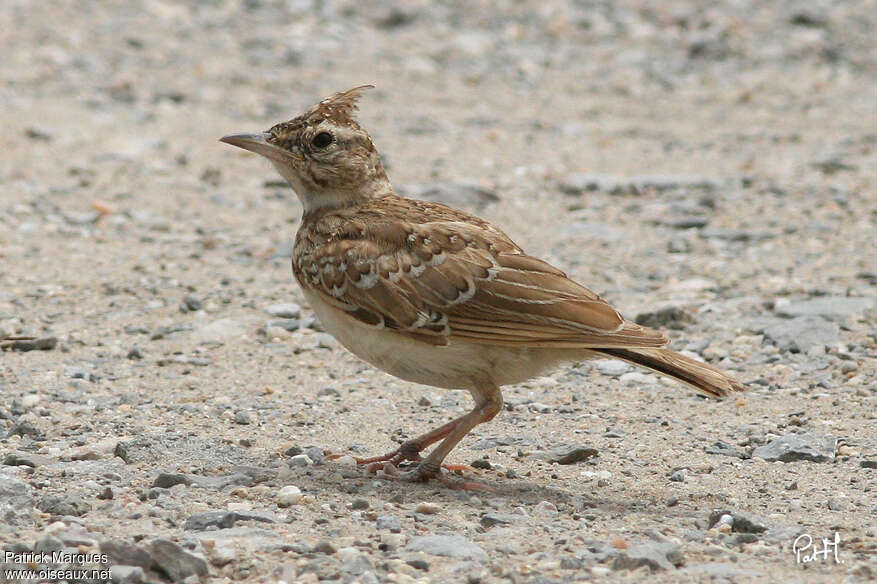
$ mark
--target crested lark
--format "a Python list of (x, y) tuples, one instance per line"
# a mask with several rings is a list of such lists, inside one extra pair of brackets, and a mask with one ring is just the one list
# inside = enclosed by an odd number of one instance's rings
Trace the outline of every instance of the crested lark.
[[(442, 388), (468, 390), (476, 401), (474, 410), (381, 456), (358, 460), (363, 463), (387, 463), (383, 468), (401, 479), (419, 481), (440, 475), (445, 457), (472, 428), (495, 417), (502, 407), (501, 386), (528, 380), (559, 364), (599, 357), (622, 359), (680, 381), (705, 394), (717, 397), (745, 389), (742, 384), (711, 366), (664, 348), (669, 339), (662, 333), (627, 321), (597, 294), (567, 278), (563, 271), (528, 255), (496, 226), (471, 214), (441, 204), (404, 198), (396, 195), (370, 137), (354, 118), (360, 93), (372, 86), (363, 86), (329, 96), (298, 117), (276, 125), (264, 133), (225, 136), (221, 141), (265, 156), (296, 192), (305, 210), (293, 250), (292, 269), (304, 295), (327, 331), (356, 356), (401, 379)], [(396, 474), (394, 465), (404, 460), (420, 461), (412, 471)], [(423, 460), (418, 453), (441, 439), (441, 443)]]

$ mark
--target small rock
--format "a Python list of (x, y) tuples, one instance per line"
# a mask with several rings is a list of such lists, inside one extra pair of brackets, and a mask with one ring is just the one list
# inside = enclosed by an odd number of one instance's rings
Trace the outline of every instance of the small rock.
[(362, 510), (370, 508), (370, 503), (364, 499), (356, 499), (351, 502), (351, 510)]
[(686, 469), (679, 469), (674, 472), (668, 477), (671, 482), (685, 482), (687, 474)]
[(411, 539), (405, 547), (405, 551), (418, 551), (433, 555), (458, 559), (484, 562), (488, 561), (488, 557), (484, 550), (469, 539), (459, 535), (429, 535), (415, 537)]
[(675, 330), (682, 330), (689, 324), (694, 323), (694, 320), (690, 314), (683, 309), (677, 306), (668, 306), (655, 311), (645, 312), (638, 314), (635, 319), (635, 323), (652, 328), (669, 328)]
[(194, 296), (195, 295), (185, 295), (182, 301), (182, 306), (185, 310), (194, 312), (202, 309), (202, 304), (201, 300)]
[(268, 320), (265, 326), (266, 334), (267, 335), (268, 330), (275, 328), (279, 328), (288, 332), (296, 332), (300, 327), (300, 320), (295, 318), (280, 318)]
[(611, 565), (614, 570), (633, 570), (645, 566), (652, 570), (671, 570), (683, 563), (680, 545), (672, 542), (649, 542), (642, 544), (632, 545), (620, 551)]
[(377, 517), (376, 524), (377, 529), (382, 530), (388, 530), (393, 533), (401, 533), (401, 525), (398, 519), (392, 515), (381, 515)]
[(21, 338), (17, 339), (13, 338), (0, 341), (0, 349), (4, 349), (8, 348), (14, 351), (26, 352), (36, 350), (51, 350), (55, 348), (57, 344), (57, 337), (42, 337), (40, 338)]
[(594, 448), (581, 445), (561, 445), (539, 454), (538, 456), (546, 460), (551, 463), (556, 463), (562, 465), (570, 465), (587, 460), (598, 455), (598, 451)]
[(233, 527), (237, 519), (236, 513), (227, 511), (208, 511), (189, 516), (184, 525), (184, 529), (189, 530), (202, 531), (212, 527), (223, 529)]
[(722, 441), (716, 441), (710, 446), (705, 447), (705, 452), (709, 454), (735, 457), (746, 460), (750, 458), (749, 454), (740, 449)]
[(301, 307), (294, 303), (282, 303), (268, 306), (264, 309), (266, 313), (274, 317), (285, 319), (298, 319), (301, 312)]
[(291, 457), (288, 461), (288, 466), (293, 467), (305, 467), (311, 465), (312, 461), (308, 455), (304, 454), (299, 454)]
[(828, 318), (843, 318), (877, 309), (877, 297), (855, 297), (826, 296), (806, 300), (796, 301), (785, 304), (778, 304), (775, 311), (780, 316), (791, 318), (809, 316), (820, 316)]
[(429, 515), (441, 513), (441, 507), (435, 503), (429, 502), (423, 502), (416, 505), (415, 512)]
[(337, 549), (331, 542), (327, 541), (321, 541), (316, 544), (312, 549), (313, 552), (322, 554), (331, 555), (336, 553)]
[(873, 469), (877, 469), (877, 459), (863, 459), (859, 461), (860, 468), (864, 468)]
[(729, 525), (732, 531), (738, 533), (760, 534), (765, 532), (770, 528), (763, 519), (749, 513), (726, 510), (717, 510), (710, 514), (708, 527), (711, 528), (722, 525)]
[(769, 324), (755, 324), (751, 326), (753, 332), (762, 333), (781, 350), (796, 353), (806, 353), (811, 347), (820, 345), (834, 346), (841, 342), (840, 330), (837, 324), (816, 316), (801, 316), (788, 320), (774, 320)]
[(192, 484), (191, 478), (184, 474), (176, 473), (160, 473), (153, 482), (153, 487), (164, 488), (170, 488), (179, 484), (188, 485)]
[(151, 569), (153, 561), (149, 552), (141, 547), (123, 542), (107, 540), (100, 542), (99, 547), (100, 551), (108, 556), (109, 564), (119, 564), (129, 566), (136, 566), (146, 569)]
[(508, 525), (522, 520), (526, 518), (524, 515), (508, 513), (494, 512), (482, 515), (480, 522), (481, 525), (488, 528), (497, 525)]
[(91, 510), (91, 505), (87, 502), (83, 500), (81, 496), (74, 494), (67, 494), (62, 496), (58, 495), (47, 495), (41, 498), (36, 505), (41, 511), (55, 515), (62, 516), (69, 515), (77, 517), (84, 515)]
[(140, 584), (144, 582), (145, 574), (142, 567), (117, 564), (110, 566), (110, 579), (115, 584)]
[(251, 416), (249, 412), (245, 410), (238, 410), (234, 415), (233, 419), (236, 424), (243, 425), (248, 425), (252, 423)]
[(276, 497), (278, 506), (283, 507), (288, 507), (296, 504), (302, 499), (302, 493), (298, 486), (288, 485), (281, 488), (277, 493)]
[(150, 545), (150, 552), (153, 560), (159, 569), (175, 582), (181, 581), (193, 575), (204, 576), (208, 575), (208, 566), (205, 558), (190, 552), (170, 540), (160, 538), (152, 541)]
[(808, 434), (787, 434), (773, 439), (768, 444), (754, 449), (752, 456), (769, 461), (791, 462), (796, 461), (829, 462), (835, 460), (837, 449), (837, 438), (830, 436), (819, 436)]
[(595, 367), (601, 374), (613, 377), (619, 376), (630, 370), (631, 366), (626, 362), (618, 360), (604, 360), (596, 363)]

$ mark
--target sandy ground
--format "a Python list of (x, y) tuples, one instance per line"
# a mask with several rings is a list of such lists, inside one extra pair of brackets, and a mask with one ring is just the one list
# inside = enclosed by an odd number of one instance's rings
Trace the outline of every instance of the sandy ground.
[[(323, 2), (313, 1), (91, 2), (7, 0), (0, 8), (0, 150), (0, 460), (0, 581), (18, 581), (28, 553), (67, 550), (113, 566), (114, 581), (391, 582), (863, 582), (877, 579), (877, 331), (877, 81), (874, 2), (551, 2)], [(342, 463), (321, 461), (320, 450), (374, 455), (468, 410), (469, 396), (398, 381), (355, 359), (322, 332), (291, 277), (288, 258), (301, 206), (264, 161), (216, 142), (224, 134), (262, 130), (295, 115), (324, 95), (366, 82), (378, 86), (363, 101), (361, 119), (385, 157), (392, 180), (407, 193), (430, 193), (496, 221), (531, 254), (546, 258), (607, 298), (624, 313), (668, 329), (674, 344), (730, 371), (752, 387), (740, 400), (708, 401), (658, 377), (611, 362), (581, 364), (505, 390), (506, 411), (463, 441), (449, 461), (481, 467), (462, 474), (493, 488), (480, 493), (389, 482)], [(549, 463), (552, 448), (596, 448), (597, 456), (572, 464)], [(30, 350), (22, 336), (45, 338), (47, 350)], [(841, 543), (804, 563), (836, 533)], [(108, 575), (96, 572), (66, 580), (104, 582)], [(71, 564), (37, 557), (44, 570)]]

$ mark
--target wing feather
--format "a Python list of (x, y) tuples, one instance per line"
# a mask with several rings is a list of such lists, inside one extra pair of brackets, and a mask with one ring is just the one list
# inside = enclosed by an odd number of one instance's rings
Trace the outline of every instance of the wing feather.
[(596, 293), (570, 280), (559, 268), (527, 255), (498, 230), (492, 231), (464, 222), (430, 222), (418, 224), (390, 221), (371, 227), (382, 245), (367, 233), (353, 234), (345, 238), (328, 238), (293, 259), (298, 282), (321, 295), (334, 306), (366, 325), (394, 330), (412, 338), (440, 346), (456, 339), (492, 345), (553, 347), (560, 348), (629, 347), (656, 348), (668, 343), (664, 334), (627, 321)]

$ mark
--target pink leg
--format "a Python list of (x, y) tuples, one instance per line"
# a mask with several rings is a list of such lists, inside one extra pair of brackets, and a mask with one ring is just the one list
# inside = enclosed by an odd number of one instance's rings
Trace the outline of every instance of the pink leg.
[[(396, 473), (395, 469), (385, 468), (393, 478), (413, 482), (425, 481), (435, 477), (441, 478), (440, 469), (445, 458), (458, 443), (477, 425), (491, 420), (498, 414), (502, 407), (502, 397), (498, 387), (493, 386), (487, 391), (478, 393), (476, 399), (480, 398), (479, 402), (472, 411), (431, 433), (427, 435), (435, 441), (444, 436), (444, 440), (414, 469), (403, 473)], [(460, 485), (452, 484), (448, 486), (472, 488), (471, 485), (464, 484)]]
[[(477, 403), (475, 408), (468, 413), (447, 423), (432, 431), (404, 443), (398, 448), (384, 455), (366, 458), (356, 458), (357, 463), (368, 465), (372, 471), (383, 470), (390, 478), (414, 482), (426, 481), (435, 477), (442, 478), (440, 470), (447, 455), (474, 427), (495, 417), (501, 409), (503, 402), (499, 388), (495, 386), (482, 387), (476, 395)], [(399, 472), (394, 469), (399, 463), (407, 460), (419, 462), (418, 466), (411, 471)], [(424, 460), (420, 457), (420, 452), (434, 443), (443, 440)], [(448, 486), (468, 488), (484, 488), (466, 483), (465, 484), (449, 484)], [(329, 454), (328, 458), (339, 458), (342, 454)], [(447, 480), (442, 481), (448, 484)]]

